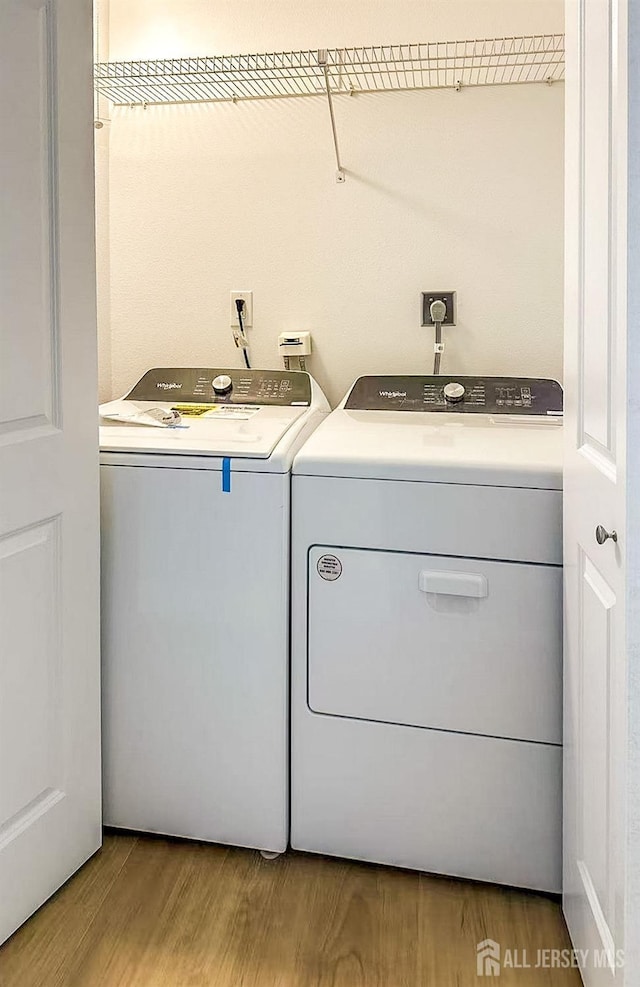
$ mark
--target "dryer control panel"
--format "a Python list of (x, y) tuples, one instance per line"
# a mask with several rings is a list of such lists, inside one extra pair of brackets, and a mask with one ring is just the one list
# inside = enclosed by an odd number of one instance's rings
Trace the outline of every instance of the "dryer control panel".
[(368, 376), (359, 378), (354, 385), (345, 404), (346, 410), (383, 410), (451, 413), (559, 416), (563, 415), (563, 394), (561, 385), (552, 379), (508, 377), (430, 376), (404, 375), (400, 376)]
[(245, 370), (218, 368), (156, 368), (148, 371), (127, 395), (127, 399), (135, 401), (171, 402), (205, 404), (227, 404), (285, 406), (309, 406), (311, 402), (311, 382), (308, 374), (303, 372), (268, 370)]

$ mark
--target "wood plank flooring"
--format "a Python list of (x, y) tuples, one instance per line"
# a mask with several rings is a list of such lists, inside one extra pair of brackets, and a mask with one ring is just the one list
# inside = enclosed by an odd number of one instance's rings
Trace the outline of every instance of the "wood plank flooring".
[(568, 949), (569, 943), (558, 902), (544, 896), (292, 852), (274, 861), (264, 861), (256, 852), (158, 838), (107, 834), (103, 849), (0, 949), (0, 987), (467, 987), (492, 984), (503, 987), (580, 987), (578, 972), (571, 969), (503, 969), (500, 978), (476, 977), (476, 943), (491, 937), (535, 965), (538, 949)]

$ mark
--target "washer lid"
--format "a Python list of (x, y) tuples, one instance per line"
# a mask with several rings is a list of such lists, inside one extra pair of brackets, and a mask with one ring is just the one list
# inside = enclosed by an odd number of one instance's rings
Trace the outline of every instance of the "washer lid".
[[(424, 378), (403, 378), (407, 384), (392, 386), (380, 385), (384, 378), (370, 378), (353, 391), (371, 401), (403, 402), (403, 410), (364, 410), (352, 406), (351, 396), (318, 427), (295, 458), (293, 472), (302, 475), (408, 480), (490, 486), (506, 486), (560, 490), (562, 486), (562, 418), (547, 414), (527, 414), (521, 405), (513, 415), (505, 404), (487, 414), (476, 406), (461, 411), (455, 406), (426, 411), (417, 403), (408, 408), (403, 391), (411, 395), (415, 390), (424, 395)], [(376, 394), (381, 390), (389, 392), (390, 398)], [(451, 379), (443, 377), (439, 386), (443, 387)], [(427, 394), (430, 401), (434, 390), (430, 384)], [(545, 393), (552, 394), (554, 389), (545, 389)]]
[[(157, 368), (148, 372), (124, 398), (100, 406), (100, 447), (103, 452), (115, 452), (196, 455), (257, 459), (267, 459), (292, 425), (310, 409), (311, 385), (309, 375), (277, 371), (244, 371), (209, 368)], [(167, 428), (147, 413), (159, 410), (177, 410), (180, 415), (179, 424)], [(125, 420), (147, 415), (145, 424)]]
[[(132, 424), (122, 424), (102, 418), (100, 425), (100, 447), (102, 451), (211, 456), (260, 459), (268, 459), (277, 445), (288, 430), (308, 409), (301, 408), (252, 407), (243, 414), (244, 409), (236, 408), (234, 415), (215, 407), (204, 410), (199, 417), (183, 415), (180, 425), (164, 428)], [(168, 409), (176, 406), (166, 403), (118, 401), (101, 407), (103, 412), (114, 406), (127, 406), (141, 411), (161, 407)]]

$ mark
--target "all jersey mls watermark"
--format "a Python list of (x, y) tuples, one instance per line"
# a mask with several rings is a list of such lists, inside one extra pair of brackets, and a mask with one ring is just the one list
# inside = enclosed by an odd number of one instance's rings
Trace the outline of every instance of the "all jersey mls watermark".
[(486, 939), (476, 945), (476, 971), (478, 977), (498, 977), (504, 969), (560, 969), (575, 968), (584, 969), (588, 967), (613, 970), (624, 967), (624, 955), (622, 950), (610, 951), (605, 949), (592, 951), (554, 948), (535, 950), (502, 948), (501, 944), (491, 939)]

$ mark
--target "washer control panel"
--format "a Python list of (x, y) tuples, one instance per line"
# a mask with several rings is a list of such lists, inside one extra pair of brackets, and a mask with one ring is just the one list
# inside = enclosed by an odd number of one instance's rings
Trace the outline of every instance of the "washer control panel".
[(217, 368), (155, 368), (146, 373), (127, 396), (129, 400), (163, 402), (288, 406), (308, 406), (311, 402), (311, 382), (308, 374), (303, 372), (223, 369)]
[(411, 411), (449, 413), (561, 416), (563, 412), (563, 394), (561, 385), (552, 379), (508, 377), (428, 376), (407, 375), (403, 376), (369, 376), (359, 378), (354, 385), (345, 404), (345, 409)]

